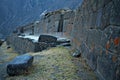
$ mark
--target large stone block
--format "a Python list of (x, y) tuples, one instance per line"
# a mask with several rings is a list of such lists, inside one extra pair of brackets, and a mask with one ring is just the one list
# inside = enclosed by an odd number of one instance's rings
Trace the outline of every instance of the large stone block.
[(106, 80), (115, 80), (116, 74), (116, 68), (117, 62), (116, 64), (117, 60), (117, 56), (115, 56), (111, 54), (106, 51), (103, 51), (99, 57), (98, 56), (97, 63), (97, 68), (98, 74), (99, 72), (101, 76), (102, 74), (102, 77)]
[(97, 58), (98, 56), (96, 52), (95, 53), (95, 49), (94, 49), (91, 51), (90, 52), (87, 56), (87, 62), (90, 67), (94, 70), (96, 70), (97, 66)]
[(46, 43), (44, 42), (35, 42), (34, 45), (35, 45), (34, 52), (36, 52), (44, 50), (50, 46)]
[(119, 63), (116, 69), (116, 76), (115, 80), (120, 80), (120, 65)]
[(102, 23), (102, 20), (103, 10), (101, 7), (97, 12), (97, 16), (96, 23), (96, 28), (99, 29), (97, 28), (101, 29), (102, 25), (101, 27)]
[(87, 46), (88, 44), (88, 48), (91, 48), (89, 49), (96, 47), (94, 46), (99, 47), (100, 46), (105, 48), (105, 46), (107, 41), (107, 37), (106, 36), (103, 32), (103, 31), (95, 29), (90, 29), (86, 31), (87, 33), (86, 37), (87, 35), (86, 41)]
[(90, 53), (89, 50), (88, 46), (84, 43), (83, 42), (80, 46), (80, 49), (82, 56), (86, 58), (86, 60), (89, 53)]
[(8, 75), (12, 76), (22, 74), (26, 71), (28, 71), (28, 66), (29, 68), (32, 64), (33, 60), (33, 56), (27, 55), (29, 54), (25, 54), (23, 55), (17, 56), (17, 57), (13, 59), (10, 63), (7, 64), (7, 71)]
[(110, 26), (104, 30), (104, 33), (107, 35), (108, 39), (106, 43), (106, 49), (115, 54), (120, 55), (120, 28), (117, 26)]
[(114, 0), (103, 0), (104, 2), (104, 6), (105, 6), (111, 2), (112, 1)]
[(49, 35), (40, 35), (38, 42), (42, 42), (51, 43), (55, 43), (57, 40), (57, 38), (53, 36)]
[(111, 10), (110, 20), (110, 24), (115, 25), (120, 25), (120, 0), (113, 0), (112, 3), (112, 5), (110, 5), (111, 7), (110, 11)]
[(102, 19), (101, 28), (99, 29), (103, 29), (102, 30), (109, 26), (110, 24), (110, 19), (111, 11), (112, 5), (111, 7), (112, 3), (111, 1), (110, 3), (106, 5), (103, 9), (102, 15)]

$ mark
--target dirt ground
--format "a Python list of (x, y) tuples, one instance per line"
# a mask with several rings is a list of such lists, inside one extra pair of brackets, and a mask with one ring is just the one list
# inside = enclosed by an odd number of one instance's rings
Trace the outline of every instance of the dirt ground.
[(14, 76), (8, 76), (6, 72), (6, 67), (7, 63), (17, 56), (18, 54), (11, 48), (7, 49), (7, 46), (5, 42), (0, 48), (0, 80), (98, 80), (98, 79), (92, 70), (88, 66), (83, 58), (76, 58), (72, 57), (71, 52), (69, 49), (62, 47), (57, 47), (42, 51), (43, 52), (31, 53), (27, 53), (34, 56), (34, 60), (33, 64), (29, 70), (29, 71), (23, 74), (24, 75)]

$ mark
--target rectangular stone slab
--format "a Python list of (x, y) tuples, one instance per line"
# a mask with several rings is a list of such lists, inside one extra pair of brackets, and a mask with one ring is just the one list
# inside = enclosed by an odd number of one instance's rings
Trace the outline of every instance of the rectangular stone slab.
[(40, 38), (39, 36), (38, 42), (42, 42), (51, 43), (56, 43), (57, 39), (55, 36), (49, 35), (40, 35)]
[(28, 66), (29, 68), (32, 64), (33, 60), (33, 56), (32, 56), (28, 54), (24, 54), (24, 55), (17, 56), (17, 57), (12, 60), (12, 61), (7, 64), (7, 74), (11, 76), (22, 74), (28, 70)]

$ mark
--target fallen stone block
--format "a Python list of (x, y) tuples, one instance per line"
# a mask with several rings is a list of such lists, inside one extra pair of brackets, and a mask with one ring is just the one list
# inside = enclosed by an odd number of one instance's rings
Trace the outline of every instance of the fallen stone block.
[(38, 42), (43, 42), (50, 43), (54, 43), (52, 42), (56, 43), (57, 39), (56, 37), (49, 35), (40, 35), (40, 38), (39, 36)]
[(7, 64), (7, 74), (10, 76), (19, 75), (24, 73), (29, 70), (28, 69), (32, 64), (33, 60), (33, 56), (32, 56), (28, 54), (24, 54), (24, 55), (17, 56), (17, 57), (12, 60), (12, 61)]

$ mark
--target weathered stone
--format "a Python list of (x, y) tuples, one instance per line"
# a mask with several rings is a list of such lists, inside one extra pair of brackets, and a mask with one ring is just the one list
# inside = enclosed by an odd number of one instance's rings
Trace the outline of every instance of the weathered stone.
[[(101, 55), (101, 56), (98, 57), (97, 64), (97, 70), (102, 76), (105, 80), (114, 80), (115, 79), (116, 69), (116, 61), (113, 61), (112, 56), (114, 56), (108, 53), (105, 52), (107, 51), (103, 51)], [(108, 54), (110, 55), (107, 55)]]
[(8, 46), (7, 45), (7, 49), (10, 49), (12, 47)]
[(38, 42), (43, 42), (50, 43), (58, 41), (57, 40), (57, 38), (53, 36), (49, 35), (40, 35)]
[(49, 46), (47, 43), (43, 42), (36, 42), (34, 43), (35, 45), (34, 53), (35, 52), (41, 51), (47, 49)]
[(87, 56), (87, 61), (88, 65), (93, 69), (91, 70), (96, 70), (97, 66), (97, 57), (98, 57), (96, 52), (95, 51), (96, 50), (91, 51)]
[(110, 24), (110, 16), (112, 5), (111, 7), (112, 3), (110, 3), (108, 4), (103, 8), (102, 21), (101, 28), (102, 30), (109, 26)]
[(4, 40), (0, 40), (0, 46), (3, 44)]
[(118, 65), (116, 69), (116, 79), (114, 80), (120, 80), (120, 65)]
[(120, 26), (120, 21), (119, 23), (120, 19), (120, 7), (119, 3), (120, 5), (120, 0), (112, 0), (112, 5), (110, 5), (111, 7), (111, 13), (110, 20), (110, 24), (115, 25), (115, 26), (118, 25)]
[(106, 47), (106, 49), (114, 53), (114, 54), (118, 54), (119, 56), (120, 52), (119, 54), (120, 50), (120, 28), (116, 26), (110, 26), (104, 30), (105, 34), (107, 34), (108, 40), (107, 38), (106, 46), (110, 46), (108, 47)]
[(64, 43), (60, 44), (60, 46), (71, 46), (71, 44), (69, 43)]
[(74, 57), (78, 57), (77, 58), (81, 56), (81, 52), (78, 50), (76, 50), (73, 54), (72, 56)]
[(29, 68), (32, 64), (33, 60), (33, 56), (26, 54), (18, 56), (17, 57), (13, 59), (10, 63), (7, 64), (7, 74), (11, 76), (23, 74), (25, 71), (28, 71), (28, 66)]
[(66, 43), (70, 43), (70, 40), (65, 38), (59, 38), (61, 39), (57, 39), (57, 44)]
[(88, 53), (89, 55), (89, 50), (85, 43), (83, 43), (80, 45), (81, 55), (87, 59)]
[(99, 27), (101, 30), (102, 25), (101, 27), (102, 23), (101, 25), (102, 21), (102, 18), (103, 10), (102, 8), (97, 11), (97, 15), (96, 26), (97, 30)]

